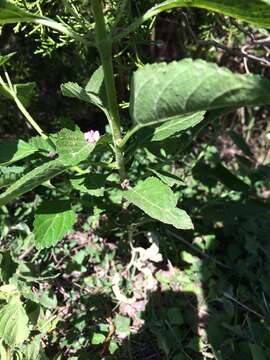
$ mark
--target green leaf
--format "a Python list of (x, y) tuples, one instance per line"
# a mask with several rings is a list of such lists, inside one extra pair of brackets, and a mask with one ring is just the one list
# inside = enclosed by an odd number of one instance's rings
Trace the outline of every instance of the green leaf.
[(130, 114), (134, 122), (140, 126), (156, 125), (168, 121), (177, 121), (180, 116), (202, 111), (223, 108), (235, 108), (243, 106), (268, 104), (270, 101), (270, 82), (259, 76), (235, 74), (228, 70), (217, 66), (217, 65), (200, 60), (193, 61), (190, 59), (185, 59), (177, 62), (154, 64), (145, 66), (134, 73), (131, 89), (130, 110)]
[(81, 162), (87, 159), (90, 154), (95, 148), (95, 144), (91, 144), (86, 141), (82, 132), (77, 128), (74, 130), (66, 129), (62, 129), (58, 134), (56, 141), (56, 150), (59, 155), (59, 159), (64, 164), (68, 166), (76, 166)]
[(38, 248), (42, 248), (49, 247), (55, 245), (67, 234), (71, 231), (76, 220), (76, 215), (72, 209), (69, 201), (60, 200), (58, 201), (52, 201), (44, 202), (37, 210), (35, 215), (34, 226), (35, 242)]
[(0, 139), (0, 165), (8, 165), (23, 159), (31, 155), (37, 151), (35, 147), (28, 143), (22, 140), (12, 140)]
[(250, 342), (249, 347), (250, 348), (252, 355), (252, 359), (255, 360), (265, 360), (267, 359), (262, 349), (259, 345), (255, 344), (251, 344)]
[(10, 185), (19, 179), (22, 175), (25, 170), (25, 168), (20, 166), (12, 166), (10, 167), (0, 167), (0, 189), (4, 187), (6, 187)]
[(69, 28), (65, 26), (61, 23), (59, 23), (47, 17), (38, 14), (34, 14), (22, 8), (17, 6), (9, 1), (5, 0), (0, 0), (0, 25), (15, 23), (22, 22), (29, 22), (36, 23), (50, 27), (60, 32), (77, 39), (81, 37)]
[(199, 0), (168, 0), (159, 4), (148, 10), (144, 17), (146, 20), (154, 16), (163, 11), (164, 11), (179, 7), (193, 7), (202, 8), (211, 11), (217, 12), (245, 21), (252, 23), (261, 27), (270, 28), (270, 1), (268, 0)]
[(104, 343), (106, 340), (106, 336), (100, 333), (94, 333), (91, 340), (91, 344), (95, 345), (99, 345)]
[(90, 103), (94, 103), (96, 106), (96, 102), (98, 102), (98, 99), (94, 98), (91, 98), (86, 92), (78, 83), (68, 82), (61, 85), (61, 89), (62, 95), (68, 97), (72, 98), (76, 98), (82, 101)]
[(163, 182), (169, 186), (172, 187), (175, 185), (183, 185), (184, 183), (175, 175), (163, 170), (158, 170), (149, 168), (149, 170), (153, 173)]
[(250, 189), (249, 185), (236, 176), (228, 169), (220, 163), (212, 167), (204, 162), (200, 161), (196, 165), (193, 170), (194, 175), (207, 186), (212, 187), (219, 181), (227, 187), (232, 190), (240, 192), (246, 192)]
[(253, 155), (249, 146), (243, 137), (239, 134), (233, 131), (230, 131), (229, 134), (232, 140), (245, 155), (249, 157), (253, 157)]
[(35, 336), (34, 340), (26, 346), (24, 348), (23, 353), (25, 357), (25, 359), (23, 360), (36, 360), (40, 359), (41, 342), (41, 340), (39, 336)]
[[(33, 81), (29, 83), (19, 84), (15, 84), (14, 86), (17, 96), (24, 106), (27, 107), (29, 106), (36, 89), (36, 85)], [(7, 98), (13, 101), (13, 97), (11, 93), (4, 87), (0, 85), (0, 94)], [(8, 88), (7, 84), (6, 85)]]
[(159, 180), (153, 177), (150, 177), (145, 180), (139, 183), (136, 187), (131, 189), (124, 193), (124, 197), (130, 202), (138, 207), (151, 217), (160, 221), (167, 224), (170, 224), (179, 229), (192, 229), (193, 227), (192, 221), (185, 211), (180, 209), (176, 207), (177, 203), (177, 198), (170, 188)]
[(178, 308), (173, 307), (169, 308), (167, 312), (167, 316), (169, 320), (172, 325), (176, 325), (180, 326), (184, 324), (184, 320), (181, 312), (179, 308)]
[(106, 93), (104, 85), (104, 77), (103, 68), (99, 67), (93, 74), (85, 88), (85, 89), (76, 83), (69, 82), (61, 85), (61, 90), (63, 95), (72, 98), (76, 98), (80, 100), (94, 105), (98, 107), (105, 112), (106, 115), (108, 115), (107, 108)]
[(28, 338), (29, 334), (28, 321), (28, 317), (24, 308), (21, 301), (20, 301), (19, 297), (12, 297), (9, 303), (3, 306), (0, 311), (0, 336), (5, 342), (5, 343), (11, 347), (16, 347), (21, 346), (24, 341)]
[(85, 90), (89, 96), (93, 96), (93, 95), (97, 96), (99, 100), (99, 104), (95, 104), (98, 106), (102, 109), (106, 109), (108, 108), (107, 103), (107, 98), (104, 80), (104, 73), (103, 68), (101, 65), (92, 75), (87, 85), (86, 84)]
[(10, 186), (4, 193), (0, 194), (0, 206), (2, 206), (24, 194), (32, 190), (46, 181), (51, 179), (65, 171), (68, 167), (59, 160), (57, 159), (46, 163), (34, 169), (26, 174), (17, 181)]
[(30, 83), (20, 84), (15, 84), (14, 87), (16, 92), (19, 99), (26, 108), (29, 107), (31, 101), (33, 96), (34, 96), (36, 89), (36, 83), (34, 82), (28, 82)]
[(116, 333), (119, 334), (124, 337), (129, 335), (131, 330), (130, 327), (130, 322), (131, 322), (130, 318), (117, 314), (114, 319), (115, 329), (116, 327)]
[(10, 53), (6, 55), (0, 55), (0, 67), (4, 65), (9, 62), (9, 61), (16, 53), (17, 52), (14, 52)]
[(106, 180), (107, 176), (102, 174), (88, 174), (84, 175), (79, 175), (71, 179), (70, 180), (70, 181), (72, 185), (75, 189), (93, 196), (99, 197), (104, 195), (105, 185)]
[(155, 129), (151, 138), (151, 141), (161, 141), (175, 134), (183, 131), (195, 126), (201, 122), (204, 118), (205, 112), (197, 112), (199, 113), (193, 113), (195, 114), (181, 116), (177, 119), (165, 122), (165, 123)]

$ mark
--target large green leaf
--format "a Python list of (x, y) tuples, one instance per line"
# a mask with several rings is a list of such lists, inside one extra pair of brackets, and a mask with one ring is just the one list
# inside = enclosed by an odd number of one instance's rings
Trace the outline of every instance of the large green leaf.
[(35, 242), (39, 248), (49, 247), (54, 245), (61, 240), (67, 233), (71, 231), (76, 220), (76, 215), (72, 209), (69, 201), (56, 201), (45, 202), (38, 208), (35, 215), (34, 226)]
[(69, 28), (65, 26), (61, 23), (59, 23), (49, 18), (43, 16), (39, 14), (34, 14), (22, 8), (17, 6), (9, 1), (5, 0), (0, 0), (0, 25), (22, 22), (29, 22), (36, 23), (50, 27), (60, 32), (80, 40), (80, 36)]
[(76, 126), (75, 130), (66, 129), (62, 129), (58, 134), (56, 142), (56, 150), (59, 155), (59, 159), (66, 165), (70, 166), (74, 166), (87, 159), (87, 158), (93, 150), (95, 148), (95, 144), (88, 143), (85, 139), (84, 135)]
[(16, 162), (25, 158), (31, 155), (37, 151), (37, 148), (36, 148), (32, 145), (22, 140), (0, 139), (0, 165), (7, 165)]
[(270, 82), (261, 77), (253, 75), (245, 75), (235, 74), (228, 70), (202, 60), (193, 61), (189, 58), (178, 62), (154, 64), (145, 66), (134, 73), (132, 84), (130, 104), (130, 113), (134, 122), (140, 126), (153, 125), (172, 120), (176, 121), (182, 115), (203, 111), (222, 108), (235, 108), (243, 106), (268, 104), (270, 101)]
[(152, 8), (144, 15), (144, 19), (148, 19), (154, 16), (163, 11), (168, 10), (179, 7), (195, 7), (217, 12), (255, 24), (261, 27), (270, 28), (270, 0), (167, 0), (157, 5)]
[(0, 194), (0, 206), (2, 206), (22, 195), (30, 191), (45, 182), (53, 178), (61, 173), (67, 169), (68, 167), (60, 161), (61, 160), (56, 159), (37, 167), (23, 176), (17, 181), (10, 186), (4, 193)]
[(15, 296), (5, 305), (1, 308), (0, 313), (0, 338), (4, 340), (7, 345), (14, 347), (21, 346), (24, 341), (28, 338), (29, 334), (28, 321), (28, 317), (24, 308), (19, 298)]
[(151, 217), (167, 224), (170, 224), (179, 229), (192, 229), (193, 227), (192, 221), (185, 211), (176, 207), (177, 203), (177, 198), (170, 188), (161, 181), (154, 177), (150, 177), (141, 182), (135, 187), (125, 192), (124, 197), (130, 202), (138, 207)]

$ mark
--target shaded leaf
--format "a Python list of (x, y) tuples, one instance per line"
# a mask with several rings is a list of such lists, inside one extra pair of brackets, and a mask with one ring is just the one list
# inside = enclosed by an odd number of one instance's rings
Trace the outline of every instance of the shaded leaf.
[(194, 175), (207, 186), (211, 187), (216, 185), (217, 181), (219, 181), (227, 187), (232, 190), (241, 192), (245, 192), (249, 190), (249, 185), (233, 174), (231, 171), (221, 164), (218, 164), (212, 167), (204, 162), (198, 162), (193, 170)]
[(60, 201), (56, 201), (44, 202), (37, 210), (35, 215), (34, 226), (35, 242), (38, 248), (43, 248), (52, 246), (57, 244), (65, 235), (71, 231), (76, 220), (76, 215), (72, 209), (69, 201)]
[(124, 193), (124, 197), (130, 202), (138, 207), (151, 217), (167, 224), (170, 224), (179, 229), (192, 229), (193, 227), (192, 221), (185, 211), (176, 207), (177, 203), (177, 198), (170, 188), (159, 180), (153, 177), (150, 177), (139, 183), (136, 187), (131, 189)]
[(246, 142), (244, 138), (239, 134), (233, 131), (230, 131), (229, 134), (232, 140), (245, 155), (249, 157), (252, 157), (253, 155), (249, 146)]
[(14, 52), (10, 53), (6, 55), (0, 55), (0, 67), (4, 65), (9, 62), (9, 61), (16, 53), (17, 52)]
[[(33, 81), (29, 83), (19, 84), (15, 84), (14, 86), (17, 96), (24, 106), (27, 107), (29, 106), (36, 89), (36, 85)], [(11, 100), (13, 100), (13, 96), (11, 94), (7, 89), (0, 85), (0, 94), (7, 98)]]
[(105, 112), (108, 116), (107, 109), (106, 93), (104, 85), (104, 77), (103, 68), (99, 67), (93, 74), (85, 88), (85, 89), (76, 83), (69, 82), (61, 85), (61, 90), (63, 95), (72, 98), (76, 98), (80, 100), (94, 105), (98, 107)]
[(60, 162), (57, 158), (56, 160), (51, 161), (37, 167), (31, 171), (26, 174), (17, 181), (10, 186), (4, 193), (0, 194), (0, 206), (2, 206), (24, 194), (30, 191), (40, 185), (46, 181), (51, 179), (65, 171), (69, 167)]
[(29, 107), (31, 101), (33, 96), (34, 96), (36, 89), (36, 83), (34, 82), (29, 82), (31, 83), (19, 84), (15, 84), (14, 87), (18, 97), (22, 103), (26, 108)]
[(228, 70), (217, 66), (217, 65), (200, 60), (193, 61), (190, 59), (185, 59), (177, 62), (154, 64), (145, 66), (134, 73), (131, 90), (130, 109), (130, 114), (134, 122), (140, 126), (157, 125), (167, 121), (178, 120), (180, 116), (196, 112), (222, 108), (231, 108), (252, 105), (260, 105), (270, 103), (270, 82), (258, 76), (252, 75), (245, 75), (235, 74)]
[(28, 143), (22, 140), (10, 140), (0, 139), (0, 164), (3, 165), (8, 165), (23, 159), (31, 155), (37, 151), (35, 147)]
[(267, 360), (266, 356), (265, 356), (263, 351), (261, 347), (260, 346), (256, 344), (251, 344), (250, 342), (249, 347), (250, 348), (252, 355), (252, 359), (255, 360)]
[(72, 185), (75, 189), (93, 196), (95, 196), (99, 197), (104, 195), (105, 185), (106, 180), (107, 176), (102, 174), (87, 174), (85, 175), (79, 175), (71, 179), (70, 180), (70, 181)]
[(0, 167), (0, 189), (4, 187), (6, 187), (10, 185), (16, 181), (21, 177), (25, 170), (25, 168), (23, 167), (15, 166), (12, 166), (8, 167)]
[(0, 336), (9, 346), (14, 347), (21, 346), (24, 341), (28, 338), (29, 334), (28, 321), (28, 317), (24, 308), (21, 301), (20, 301), (19, 297), (12, 297), (8, 304), (3, 306), (0, 311)]

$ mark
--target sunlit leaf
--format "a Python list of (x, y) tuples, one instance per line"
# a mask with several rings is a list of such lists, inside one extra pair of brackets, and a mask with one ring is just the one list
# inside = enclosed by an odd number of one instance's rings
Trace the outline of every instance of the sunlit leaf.
[(40, 248), (49, 247), (57, 244), (65, 235), (71, 231), (76, 220), (76, 215), (72, 209), (69, 201), (59, 201), (55, 200), (50, 202), (44, 202), (37, 210), (35, 215), (34, 226), (35, 241), (36, 245)]
[(138, 185), (124, 193), (124, 197), (130, 202), (138, 207), (151, 217), (167, 224), (170, 224), (179, 229), (192, 229), (193, 227), (192, 221), (185, 211), (177, 208), (177, 198), (170, 188), (161, 181), (153, 177), (150, 177), (138, 184)]

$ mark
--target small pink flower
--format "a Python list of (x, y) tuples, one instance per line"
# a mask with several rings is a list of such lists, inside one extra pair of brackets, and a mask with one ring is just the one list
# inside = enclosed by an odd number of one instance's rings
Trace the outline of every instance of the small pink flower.
[(99, 139), (100, 139), (100, 135), (99, 131), (89, 130), (91, 131), (89, 131), (85, 133), (84, 132), (84, 136), (87, 142), (91, 144), (96, 144)]

